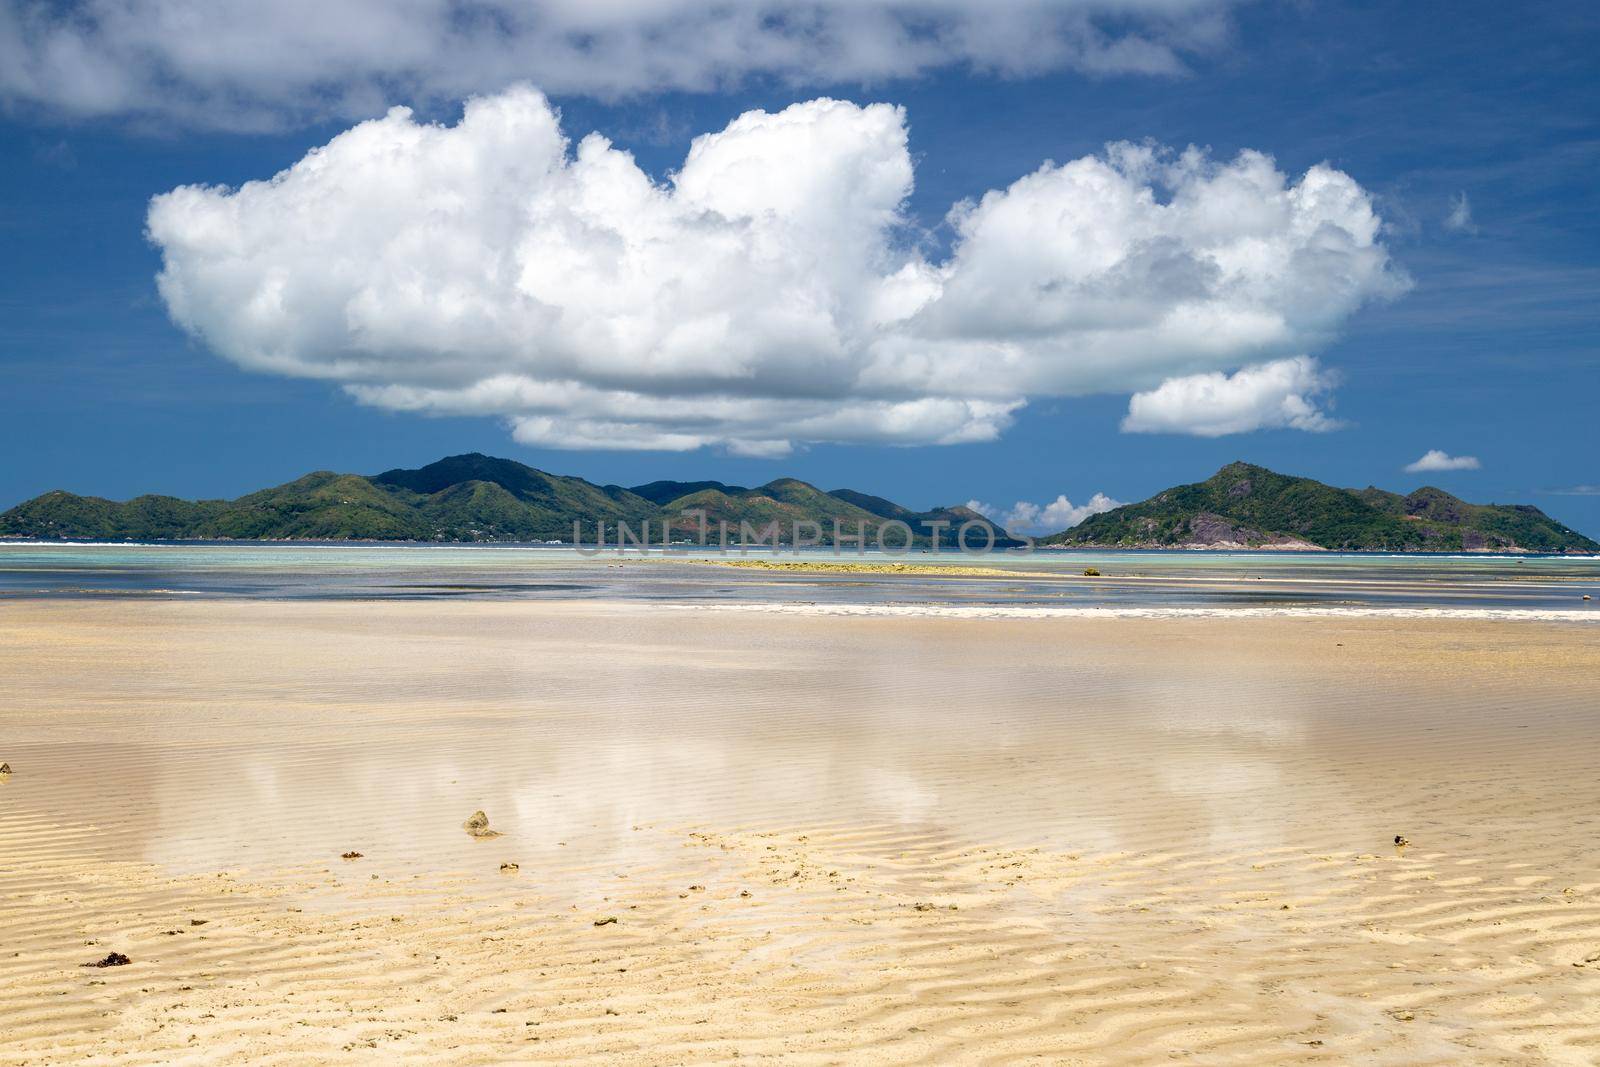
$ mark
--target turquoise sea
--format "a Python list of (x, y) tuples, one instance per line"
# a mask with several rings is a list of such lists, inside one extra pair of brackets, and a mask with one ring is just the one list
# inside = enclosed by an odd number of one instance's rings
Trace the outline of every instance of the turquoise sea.
[[(0, 597), (270, 598), (275, 599), (573, 598), (771, 604), (1105, 608), (1401, 608), (1600, 612), (1600, 557), (1290, 553), (1044, 551), (967, 556), (954, 552), (904, 554), (754, 551), (720, 558), (908, 563), (1005, 570), (1014, 576), (819, 573), (710, 566), (711, 554), (696, 550), (587, 556), (568, 546), (249, 543), (99, 544), (0, 542)], [(1084, 579), (1085, 569), (1099, 570), (1099, 578)]]

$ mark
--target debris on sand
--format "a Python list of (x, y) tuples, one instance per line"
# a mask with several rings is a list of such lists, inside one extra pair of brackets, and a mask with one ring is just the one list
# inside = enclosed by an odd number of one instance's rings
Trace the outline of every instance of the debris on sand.
[(347, 851), (341, 854), (341, 859), (350, 860), (363, 858), (363, 854), (357, 851)]
[(613, 916), (605, 916), (594, 920), (593, 925), (599, 927), (618, 923), (617, 917)]
[(110, 952), (104, 959), (80, 965), (83, 967), (102, 968), (127, 965), (133, 961), (127, 956), (118, 952)]
[(1410, 844), (1409, 838), (1396, 834), (1393, 840), (1396, 847), (1403, 848)]
[(512, 862), (503, 862), (499, 869), (504, 872), (512, 872), (520, 870), (519, 864)]
[(189, 921), (190, 926), (195, 927), (206, 925), (209, 921), (209, 920), (201, 918), (191, 918)]
[(487, 815), (481, 810), (477, 810), (463, 823), (463, 828), (472, 836), (476, 838), (491, 838), (501, 836), (499, 832), (489, 829), (489, 821)]
[(0, 775), (9, 775), (13, 773), (9, 763), (0, 763)]

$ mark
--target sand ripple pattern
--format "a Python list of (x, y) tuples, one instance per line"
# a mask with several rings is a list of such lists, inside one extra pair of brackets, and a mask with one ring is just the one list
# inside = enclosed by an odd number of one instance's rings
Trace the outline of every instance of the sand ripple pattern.
[[(786, 1063), (1592, 1063), (1600, 1061), (1600, 785), (1593, 772), (1598, 654), (1583, 628), (1410, 621), (1028, 621), (759, 619), (731, 632), (724, 618), (531, 608), (252, 605), (134, 607), (117, 620), (55, 604), (1, 619), (0, 667), (12, 685), (2, 744), (17, 773), (0, 786), (0, 1063), (572, 1062), (670, 1064), (778, 1059)], [(459, 822), (481, 805), (504, 836), (473, 841)], [(135, 962), (103, 970), (80, 966), (115, 949)]]

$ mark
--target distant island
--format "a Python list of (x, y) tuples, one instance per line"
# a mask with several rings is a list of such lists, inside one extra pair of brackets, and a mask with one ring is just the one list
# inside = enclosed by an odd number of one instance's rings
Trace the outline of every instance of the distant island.
[[(997, 548), (1021, 544), (990, 519), (962, 505), (919, 511), (848, 488), (825, 491), (797, 479), (781, 478), (751, 489), (715, 481), (659, 481), (627, 488), (547, 473), (514, 461), (474, 453), (446, 458), (418, 469), (398, 469), (372, 476), (318, 472), (232, 500), (189, 501), (154, 494), (120, 502), (54, 490), (0, 514), (0, 538), (133, 541), (202, 539), (463, 542), (573, 542), (575, 521), (591, 541), (598, 522), (627, 523), (636, 530), (648, 520), (658, 533), (669, 523), (675, 540), (698, 540), (699, 524), (682, 513), (704, 512), (714, 542), (724, 521), (737, 539), (744, 523), (758, 531), (777, 521), (786, 542), (795, 522), (816, 522), (821, 543), (832, 544), (835, 520), (846, 530), (864, 529), (871, 545), (884, 523), (905, 522), (921, 547), (930, 545), (927, 523), (941, 523), (940, 545), (953, 545), (961, 525), (972, 523), (967, 542), (979, 548), (992, 533)], [(1526, 505), (1472, 505), (1431, 486), (1404, 496), (1378, 489), (1346, 490), (1243, 463), (1231, 463), (1203, 482), (1171, 488), (1145, 501), (1116, 508), (1037, 542), (1048, 548), (1244, 549), (1365, 551), (1598, 552), (1599, 544)], [(887, 541), (898, 548), (903, 536), (891, 531)]]
[(1172, 548), (1429, 552), (1597, 552), (1600, 545), (1528, 505), (1473, 505), (1435, 487), (1424, 487), (1404, 496), (1372, 487), (1359, 490), (1336, 488), (1311, 479), (1283, 475), (1255, 465), (1235, 461), (1205, 481), (1168, 489), (1146, 500), (1095, 515), (1069, 530), (1040, 539), (1041, 546), (1068, 548)]
[[(122, 503), (53, 490), (0, 514), (0, 537), (131, 541), (205, 539), (461, 542), (573, 542), (575, 521), (585, 541), (594, 541), (600, 521), (608, 524), (607, 541), (616, 542), (616, 523), (627, 523), (636, 534), (647, 520), (659, 545), (664, 522), (671, 524), (673, 539), (695, 541), (701, 536), (699, 522), (682, 514), (703, 510), (713, 544), (725, 521), (736, 544), (744, 525), (760, 532), (776, 521), (786, 542), (796, 522), (816, 522), (819, 542), (831, 545), (835, 519), (848, 535), (864, 529), (870, 547), (884, 524), (897, 520), (910, 526), (916, 545), (929, 546), (929, 523), (942, 523), (940, 544), (953, 546), (960, 526), (973, 521), (982, 529), (969, 530), (968, 544), (983, 546), (992, 533), (998, 548), (1021, 544), (983, 516), (962, 505), (917, 512), (876, 496), (845, 489), (826, 492), (798, 479), (782, 478), (751, 488), (710, 481), (658, 481), (632, 487), (597, 485), (581, 478), (550, 474), (517, 462), (474, 453), (446, 458), (416, 470), (398, 469), (371, 476), (322, 471), (232, 500), (191, 501), (149, 494)], [(890, 530), (886, 542), (898, 548), (904, 541), (903, 531)]]

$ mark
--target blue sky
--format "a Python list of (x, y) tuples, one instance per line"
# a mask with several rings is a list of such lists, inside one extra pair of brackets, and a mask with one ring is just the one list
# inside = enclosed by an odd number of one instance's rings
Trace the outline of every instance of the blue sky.
[[(1049, 160), (1066, 164), (1120, 141), (1206, 146), (1220, 166), (1247, 148), (1269, 154), (1290, 183), (1323, 162), (1357, 184), (1380, 219), (1389, 276), (1410, 279), (1405, 292), (1380, 292), (1380, 282), (1303, 346), (1316, 368), (1313, 420), (1205, 437), (1185, 430), (1208, 424), (1187, 400), (1160, 432), (1122, 432), (1133, 392), (1159, 393), (1152, 406), (1190, 395), (1180, 381), (1271, 363), (1291, 350), (1225, 352), (1203, 367), (1192, 353), (1089, 389), (1079, 375), (1013, 389), (1025, 404), (994, 424), (995, 439), (932, 445), (943, 424), (899, 445), (853, 416), (846, 430), (775, 429), (791, 446), (785, 456), (743, 457), (735, 435), (686, 451), (547, 448), (532, 429), (514, 441), (501, 408), (482, 415), (430, 415), (354, 402), (335, 378), (246, 370), (224, 340), (243, 329), (224, 306), (187, 332), (155, 284), (163, 253), (145, 235), (150, 198), (188, 184), (231, 186), (272, 176), (391, 102), (416, 104), (417, 120), (459, 121), (462, 95), (449, 77), (378, 79), (321, 110), (267, 61), (248, 84), (228, 86), (228, 105), (162, 99), (138, 88), (98, 97), (65, 79), (0, 82), (5, 316), (0, 327), (0, 507), (56, 487), (119, 498), (146, 492), (229, 497), (321, 468), (369, 472), (477, 450), (608, 483), (708, 477), (749, 484), (784, 475), (881, 494), (917, 506), (966, 501), (1136, 500), (1240, 458), (1338, 484), (1406, 489), (1434, 483), (1474, 501), (1529, 501), (1593, 536), (1599, 525), (1600, 479), (1594, 409), (1600, 398), (1600, 71), (1600, 9), (1585, 5), (1176, 4), (1190, 22), (1152, 21), (1144, 6), (1099, 4), (1098, 38), (1164, 41), (1149, 69), (1099, 71), (1100, 61), (1042, 56), (1016, 71), (983, 55), (932, 58), (915, 70), (856, 69), (818, 50), (775, 72), (743, 71), (710, 89), (672, 83), (596, 87), (518, 51), (505, 74), (546, 88), (570, 139), (601, 130), (661, 183), (683, 165), (690, 140), (758, 108), (773, 114), (818, 96), (902, 106), (915, 182), (894, 239), (932, 264), (950, 263), (961, 237), (943, 220), (951, 204), (1008, 187)], [(400, 385), (433, 380), (412, 362), (454, 358), (453, 339), (405, 353)], [(1404, 472), (1430, 449), (1478, 459), (1478, 469)], [(0, 51), (42, 39), (16, 33), (19, 7), (8, 4)], [(750, 401), (788, 412), (785, 378)], [(191, 268), (196, 292), (217, 278), (215, 256)], [(555, 413), (556, 435), (584, 432), (581, 418)], [(174, 224), (173, 246), (201, 229), (189, 216)], [(678, 416), (671, 432), (693, 432), (693, 416)]]

